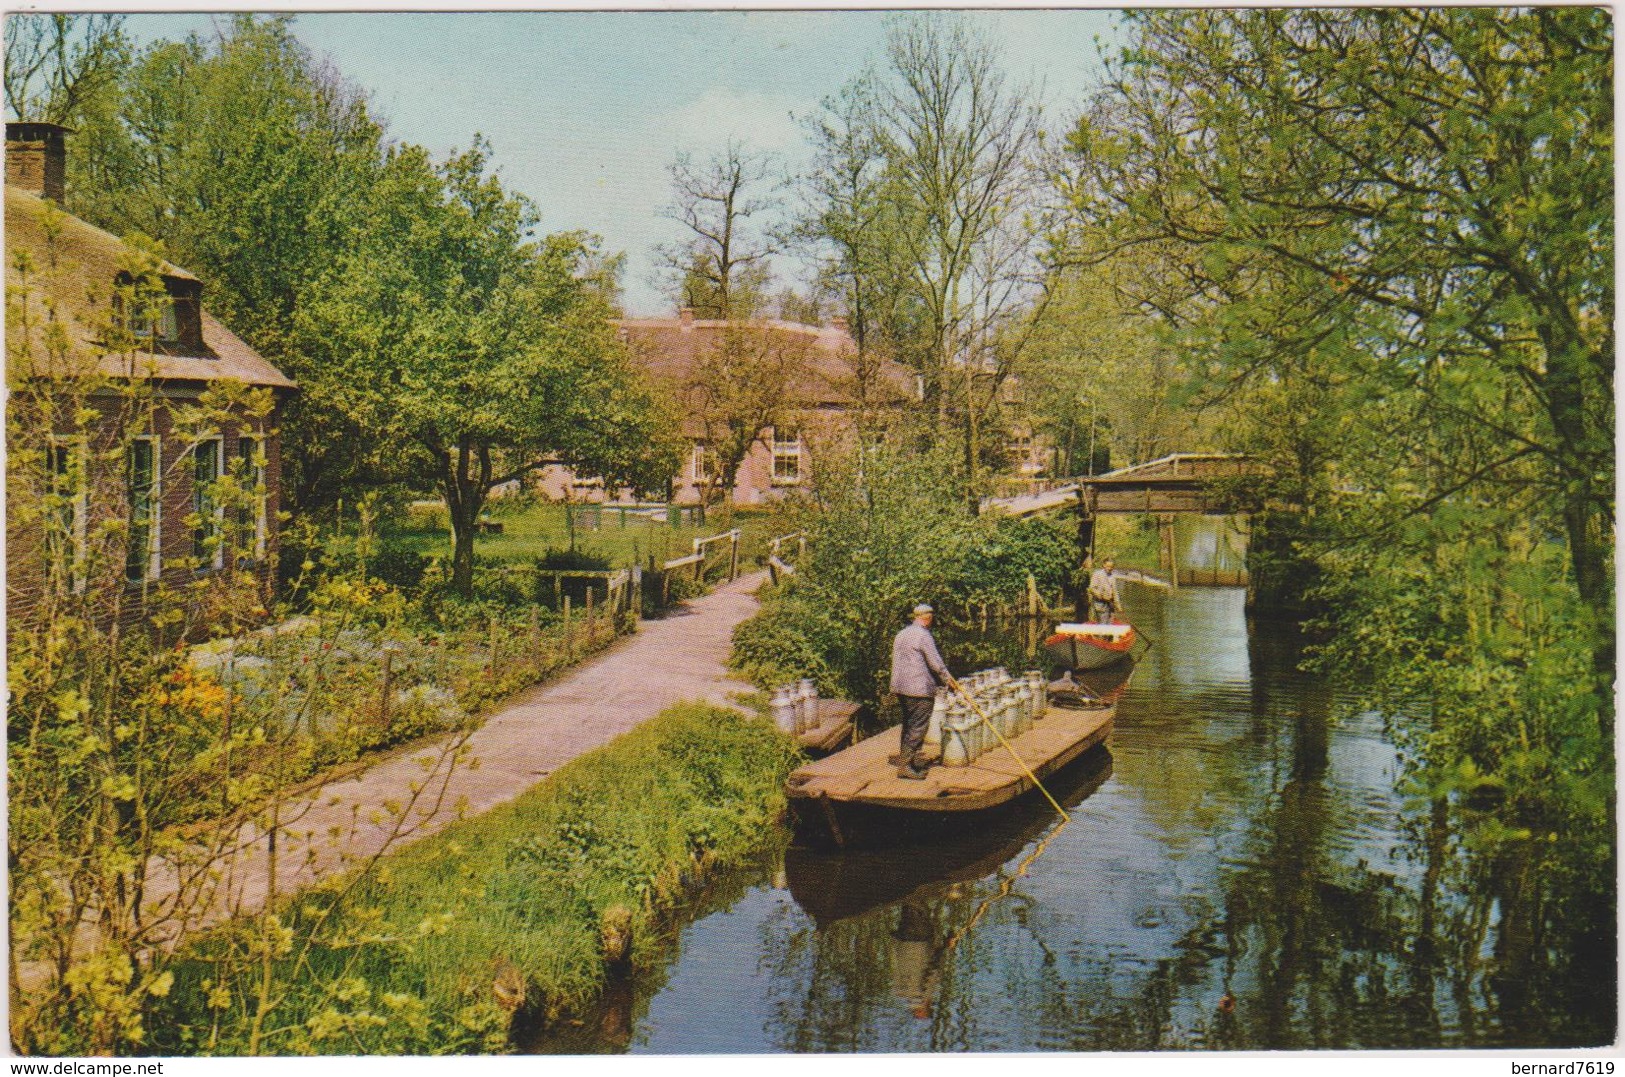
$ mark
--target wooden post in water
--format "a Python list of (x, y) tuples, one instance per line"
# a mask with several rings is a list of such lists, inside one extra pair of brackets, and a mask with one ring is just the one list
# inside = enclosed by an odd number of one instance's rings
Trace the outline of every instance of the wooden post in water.
[(1165, 514), (1159, 517), (1159, 530), (1161, 541), (1161, 566), (1168, 574), (1171, 588), (1177, 589), (1179, 585), (1179, 572), (1177, 561), (1174, 516), (1170, 514)]

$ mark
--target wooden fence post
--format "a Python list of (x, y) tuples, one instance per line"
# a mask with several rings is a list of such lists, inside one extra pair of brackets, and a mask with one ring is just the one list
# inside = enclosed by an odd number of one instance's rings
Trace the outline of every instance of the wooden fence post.
[(740, 532), (737, 528), (730, 532), (731, 543), (729, 581), (736, 579), (738, 575), (738, 560)]

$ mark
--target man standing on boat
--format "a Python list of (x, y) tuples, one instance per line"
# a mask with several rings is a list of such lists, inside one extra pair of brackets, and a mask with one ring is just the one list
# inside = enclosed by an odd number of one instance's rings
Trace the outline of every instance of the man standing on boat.
[(890, 690), (897, 696), (903, 714), (900, 755), (890, 757), (889, 762), (899, 766), (898, 778), (924, 779), (930, 763), (922, 758), (922, 749), (937, 690), (956, 683), (944, 664), (930, 630), (934, 614), (931, 606), (922, 603), (914, 608), (912, 622), (900, 631), (894, 639)]
[(1106, 558), (1092, 574), (1087, 588), (1090, 608), (1090, 620), (1095, 623), (1108, 623), (1112, 621), (1113, 615), (1120, 607), (1117, 584), (1113, 571), (1115, 562), (1110, 558)]

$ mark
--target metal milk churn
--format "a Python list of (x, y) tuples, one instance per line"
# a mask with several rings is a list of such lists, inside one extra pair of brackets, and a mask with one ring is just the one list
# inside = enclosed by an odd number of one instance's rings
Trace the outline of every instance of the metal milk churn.
[(962, 704), (955, 702), (948, 707), (942, 730), (942, 765), (952, 767), (962, 767), (968, 765), (971, 758), (968, 749), (966, 723), (967, 710)]
[(818, 696), (815, 682), (810, 679), (802, 679), (799, 683), (802, 695), (801, 702), (801, 728), (805, 730), (814, 728), (817, 724), (818, 702)]
[(1012, 706), (1013, 720), (1013, 731), (1018, 736), (1027, 731), (1031, 722), (1031, 694), (1030, 689), (1024, 680), (1018, 679), (1012, 682), (1013, 701)]
[(939, 689), (936, 694), (934, 703), (923, 741), (923, 748), (941, 748), (943, 741), (943, 729), (949, 705), (949, 693), (947, 689)]
[(1035, 721), (1042, 718), (1047, 707), (1047, 688), (1042, 671), (1026, 671), (1025, 677), (1033, 693), (1033, 717)]
[(774, 725), (782, 732), (792, 735), (798, 732), (796, 704), (789, 686), (778, 688), (773, 697), (770, 706), (770, 712)]

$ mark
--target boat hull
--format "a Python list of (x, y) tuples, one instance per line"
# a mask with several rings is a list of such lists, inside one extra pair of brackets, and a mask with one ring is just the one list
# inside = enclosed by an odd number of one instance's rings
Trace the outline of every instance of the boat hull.
[(1111, 636), (1056, 632), (1044, 641), (1044, 650), (1056, 666), (1072, 670), (1088, 670), (1108, 668), (1131, 660), (1133, 646), (1139, 637), (1131, 625)]

